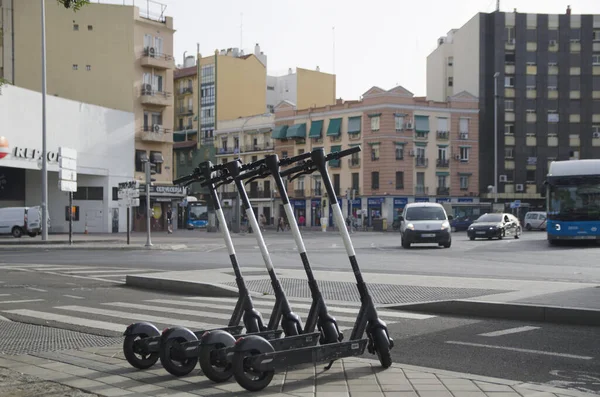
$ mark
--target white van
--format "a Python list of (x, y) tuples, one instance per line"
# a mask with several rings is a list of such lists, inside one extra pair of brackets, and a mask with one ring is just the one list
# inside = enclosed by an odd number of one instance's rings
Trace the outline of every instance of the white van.
[(401, 222), (400, 230), (401, 238), (401, 244), (403, 248), (410, 248), (412, 243), (435, 243), (446, 248), (451, 248), (451, 228), (449, 222), (453, 217), (447, 215), (444, 206), (438, 203), (410, 203), (405, 206), (402, 215), (398, 218)]
[(20, 238), (24, 234), (28, 234), (31, 238), (41, 234), (41, 206), (35, 206), (33, 207), (16, 207), (0, 208), (0, 234), (10, 234), (16, 238)]
[(525, 229), (529, 231), (532, 230), (546, 230), (546, 212), (541, 212), (531, 211), (526, 214), (524, 220)]

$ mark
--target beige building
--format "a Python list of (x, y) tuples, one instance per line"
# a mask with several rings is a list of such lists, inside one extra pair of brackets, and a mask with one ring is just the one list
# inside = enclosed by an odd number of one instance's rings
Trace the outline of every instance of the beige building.
[[(173, 18), (164, 16), (165, 6), (153, 2), (158, 10), (141, 10), (137, 7), (97, 3), (91, 3), (75, 13), (66, 9), (55, 1), (46, 1), (46, 16), (47, 94), (120, 110), (133, 112), (135, 116), (135, 153), (131, 153), (131, 163), (135, 170), (135, 178), (143, 182), (144, 177), (142, 160), (148, 158), (157, 165), (156, 185), (172, 185), (173, 67)], [(41, 90), (40, 24), (31, 22), (40, 20), (40, 2), (35, 0), (2, 0), (2, 67), (0, 75), (14, 85), (37, 91)], [(173, 192), (171, 196), (162, 197), (163, 203), (156, 203), (155, 214), (165, 213), (168, 199), (178, 200), (183, 195)], [(164, 226), (164, 221), (160, 216), (153, 220), (153, 228), (161, 230)], [(135, 224), (139, 228), (143, 228), (143, 224)]]

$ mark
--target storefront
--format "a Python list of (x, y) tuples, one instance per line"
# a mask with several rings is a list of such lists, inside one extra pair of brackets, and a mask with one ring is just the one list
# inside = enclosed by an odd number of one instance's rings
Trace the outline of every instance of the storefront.
[(404, 208), (408, 203), (408, 198), (406, 197), (395, 197), (393, 200), (393, 221), (396, 221), (398, 218), (402, 213)]
[[(306, 200), (302, 199), (289, 199), (290, 203), (293, 209), (295, 218), (299, 225), (302, 226), (306, 226)], [(302, 217), (304, 221), (302, 223), (300, 217)], [(288, 222), (290, 221), (292, 220), (288, 220)]]
[[(133, 158), (135, 133), (133, 113), (120, 111), (68, 100), (52, 96), (47, 96), (47, 127), (48, 213), (50, 220), (49, 233), (63, 233), (68, 231), (68, 220), (65, 216), (69, 201), (69, 194), (59, 190), (59, 172), (58, 152), (60, 147), (68, 147), (77, 151), (77, 178), (78, 190), (73, 195), (73, 204), (76, 208), (77, 217), (73, 223), (73, 232), (105, 233), (126, 231), (126, 210), (119, 206), (117, 194), (119, 183), (133, 180), (134, 170)], [(25, 206), (38, 206), (42, 204), (42, 175), (41, 168), (42, 158), (40, 93), (13, 86), (5, 86), (0, 97), (0, 154), (0, 207)]]
[[(329, 217), (328, 226), (336, 226), (334, 220), (333, 215), (333, 211), (331, 205), (331, 203), (329, 203)], [(337, 197), (337, 199), (339, 206), (342, 211), (342, 214), (344, 214), (343, 211), (343, 199), (339, 197)]]
[(320, 219), (322, 215), (322, 209), (321, 198), (312, 198), (311, 201), (311, 226), (316, 227), (320, 226)]
[(368, 226), (371, 227), (374, 219), (381, 219), (383, 215), (383, 207), (385, 203), (385, 197), (372, 197), (367, 199), (367, 206), (368, 214), (367, 212), (368, 220)]
[(415, 202), (417, 203), (422, 202), (430, 202), (430, 201), (429, 197), (415, 197), (414, 203)]
[[(179, 186), (159, 186), (150, 186), (150, 207), (152, 211), (151, 224), (151, 230), (159, 232), (162, 231), (167, 231), (168, 226), (167, 221), (167, 212), (171, 208), (173, 219), (175, 218), (177, 209), (185, 198), (185, 192), (183, 187)], [(134, 227), (134, 231), (146, 231), (146, 185), (140, 185), (140, 206), (135, 210)], [(176, 229), (176, 222), (174, 222), (173, 228)]]

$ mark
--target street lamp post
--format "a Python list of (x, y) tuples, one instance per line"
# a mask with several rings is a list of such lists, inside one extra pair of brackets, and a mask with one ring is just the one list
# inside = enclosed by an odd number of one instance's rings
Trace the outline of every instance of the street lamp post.
[(499, 74), (497, 71), (494, 75), (494, 186), (494, 203), (497, 203), (498, 199), (498, 114), (498, 80)]
[(41, 38), (42, 80), (42, 222), (42, 240), (45, 241), (48, 239), (48, 183), (47, 160), (46, 133), (46, 92), (47, 88), (46, 79), (46, 47), (45, 24), (45, 0), (41, 0)]

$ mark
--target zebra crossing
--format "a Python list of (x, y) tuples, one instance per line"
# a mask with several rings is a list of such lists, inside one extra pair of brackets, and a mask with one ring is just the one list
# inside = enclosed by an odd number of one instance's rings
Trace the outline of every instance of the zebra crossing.
[(36, 264), (10, 265), (1, 264), (0, 269), (36, 273), (42, 273), (74, 278), (83, 278), (97, 281), (101, 281), (119, 284), (125, 284), (126, 275), (163, 272), (167, 270), (160, 270), (137, 268), (110, 267), (98, 266), (62, 265)]
[[(170, 299), (147, 299), (137, 303), (112, 301), (87, 305), (77, 305), (78, 301), (69, 302), (74, 304), (51, 306), (43, 306), (43, 310), (37, 310), (36, 305), (29, 305), (25, 308), (12, 309), (9, 307), (0, 305), (0, 315), (12, 315), (29, 322), (36, 323), (52, 322), (52, 326), (66, 329), (83, 328), (92, 333), (99, 331), (107, 331), (121, 333), (133, 322), (148, 321), (154, 324), (160, 329), (170, 326), (177, 325), (195, 329), (204, 329), (217, 328), (227, 324), (236, 302), (236, 298), (206, 297), (185, 297)], [(330, 312), (337, 320), (342, 331), (351, 329), (359, 309), (359, 305), (354, 303), (342, 304), (337, 303), (333, 306), (328, 306)], [(436, 316), (388, 310), (378, 310), (379, 315), (388, 325), (403, 321), (423, 321)], [(253, 298), (254, 305), (267, 321), (275, 301), (272, 296)], [(290, 299), (291, 306), (301, 319), (306, 319), (311, 304), (305, 300)]]

